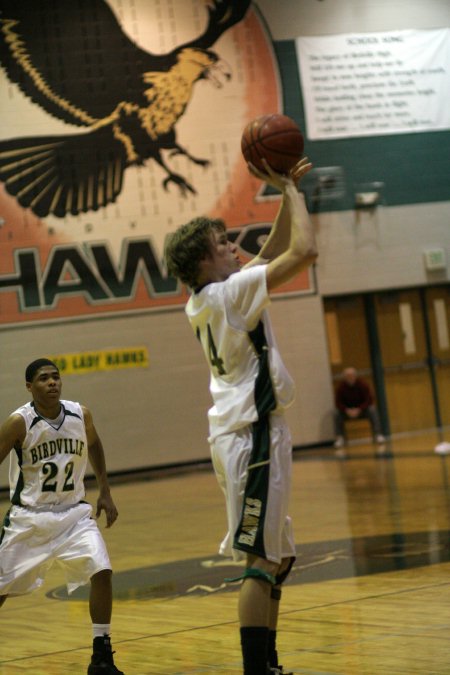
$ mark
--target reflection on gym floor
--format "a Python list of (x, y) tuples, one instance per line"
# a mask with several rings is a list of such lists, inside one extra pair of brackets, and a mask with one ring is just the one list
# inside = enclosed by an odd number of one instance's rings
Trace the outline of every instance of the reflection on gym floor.
[[(434, 453), (435, 444), (449, 441), (449, 435), (433, 432), (395, 438), (380, 455), (372, 444), (349, 445), (345, 459), (336, 458), (332, 447), (295, 452), (292, 509), (297, 545), (297, 561), (285, 588), (279, 628), (279, 646), (285, 670), (311, 675), (450, 674), (450, 455)], [(113, 621), (113, 637), (119, 665), (128, 675), (216, 673), (237, 675), (242, 671), (236, 624), (237, 583), (228, 583), (223, 580), (234, 575), (233, 565), (217, 556), (217, 548), (226, 526), (221, 492), (209, 467), (187, 473), (112, 485), (120, 515), (116, 526), (104, 532), (113, 563), (115, 603)], [(90, 634), (85, 587), (68, 599), (60, 571), (54, 568), (43, 589), (30, 596), (10, 599), (1, 610), (3, 638), (0, 655), (0, 675), (80, 673), (89, 656)], [(88, 498), (93, 502), (96, 492), (89, 490)]]

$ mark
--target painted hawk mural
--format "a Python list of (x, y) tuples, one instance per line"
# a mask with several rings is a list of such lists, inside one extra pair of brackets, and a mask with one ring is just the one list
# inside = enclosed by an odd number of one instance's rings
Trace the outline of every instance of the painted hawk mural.
[(146, 160), (153, 159), (165, 170), (164, 189), (172, 182), (184, 193), (195, 191), (185, 178), (171, 170), (161, 155), (162, 150), (185, 155), (193, 162), (205, 166), (210, 162), (192, 156), (177, 142), (175, 125), (185, 111), (193, 92), (193, 86), (199, 79), (207, 79), (217, 86), (230, 77), (226, 66), (210, 48), (225, 31), (243, 19), (251, 0), (214, 0), (207, 5), (207, 26), (201, 35), (164, 55), (156, 55), (139, 48), (122, 30), (112, 10), (104, 0), (79, 0), (70, 3), (57, 0), (2, 0), (0, 26), (0, 61), (10, 80), (18, 85), (23, 93), (51, 115), (67, 123), (85, 128), (87, 133), (9, 139), (0, 143), (0, 178), (9, 193), (40, 217), (52, 214), (58, 217), (95, 210), (116, 200), (121, 191), (124, 171), (130, 166), (143, 165)]

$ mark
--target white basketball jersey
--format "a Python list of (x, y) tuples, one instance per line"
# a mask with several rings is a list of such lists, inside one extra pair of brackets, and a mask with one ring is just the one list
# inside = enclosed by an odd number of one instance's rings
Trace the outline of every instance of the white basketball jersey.
[[(186, 312), (195, 334), (201, 343), (210, 368), (210, 389), (214, 404), (208, 413), (211, 439), (225, 432), (236, 430), (257, 420), (262, 412), (273, 411), (281, 412), (293, 402), (295, 393), (294, 384), (281, 359), (265, 309), (270, 303), (266, 282), (266, 265), (257, 265), (233, 274), (225, 281), (209, 284), (191, 296), (186, 306)], [(273, 394), (273, 404), (267, 401)]]
[(31, 401), (14, 412), (23, 416), (26, 427), (26, 435), (21, 448), (11, 451), (10, 470), (10, 495), (12, 504), (27, 506), (60, 505), (70, 505), (79, 503), (85, 495), (83, 480), (86, 468), (88, 455), (88, 446), (82, 409), (79, 403), (63, 400), (61, 403), (63, 414), (58, 424), (52, 425), (52, 420), (48, 421), (39, 415)]

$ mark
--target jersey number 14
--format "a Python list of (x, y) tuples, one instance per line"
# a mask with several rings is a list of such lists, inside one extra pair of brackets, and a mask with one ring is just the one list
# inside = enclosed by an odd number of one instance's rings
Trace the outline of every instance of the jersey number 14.
[[(218, 354), (216, 346), (213, 338), (211, 329), (209, 324), (207, 324), (207, 329), (208, 351), (209, 360), (211, 364), (217, 371), (219, 375), (225, 375), (226, 373), (223, 360)], [(200, 328), (198, 328), (196, 333), (197, 337), (201, 342), (201, 337)]]

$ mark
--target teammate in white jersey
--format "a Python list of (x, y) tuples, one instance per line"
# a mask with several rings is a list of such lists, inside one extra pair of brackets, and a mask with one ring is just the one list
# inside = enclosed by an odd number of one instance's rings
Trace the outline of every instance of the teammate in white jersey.
[(115, 522), (118, 513), (110, 494), (102, 445), (89, 410), (78, 403), (61, 400), (61, 378), (57, 366), (49, 359), (36, 359), (26, 368), (26, 386), (32, 397), (32, 401), (13, 412), (0, 428), (0, 464), (10, 453), (10, 487), (11, 507), (4, 520), (0, 535), (0, 607), (8, 597), (26, 594), (41, 586), (49, 568), (55, 560), (65, 569), (68, 593), (91, 580), (89, 608), (93, 625), (93, 652), (87, 675), (124, 675), (114, 664), (110, 640), (110, 628), (112, 608), (112, 570), (106, 546), (95, 521), (91, 516), (93, 508), (83, 500), (85, 495), (83, 481), (88, 458), (94, 471), (99, 488), (96, 517), (105, 511), (108, 528)]
[(290, 434), (282, 413), (294, 400), (294, 385), (281, 360), (266, 311), (271, 291), (292, 278), (316, 260), (317, 252), (314, 234), (304, 202), (295, 184), (312, 166), (305, 157), (292, 170), (289, 176), (276, 175), (265, 163), (267, 175), (249, 165), (249, 169), (256, 176), (282, 192), (281, 205), (270, 234), (257, 256), (241, 270), (236, 245), (228, 241), (225, 224), (219, 220), (197, 218), (177, 230), (168, 240), (165, 253), (168, 270), (193, 290), (185, 310), (195, 334), (201, 343), (210, 368), (210, 389), (214, 405), (208, 412), (213, 466), (227, 501), (228, 532), (219, 549), (221, 554), (247, 558), (239, 600), (239, 615), (244, 675), (280, 674), (284, 671), (278, 663), (276, 644), (276, 630), (282, 584), (295, 561), (295, 549), (288, 509), (292, 453)]

